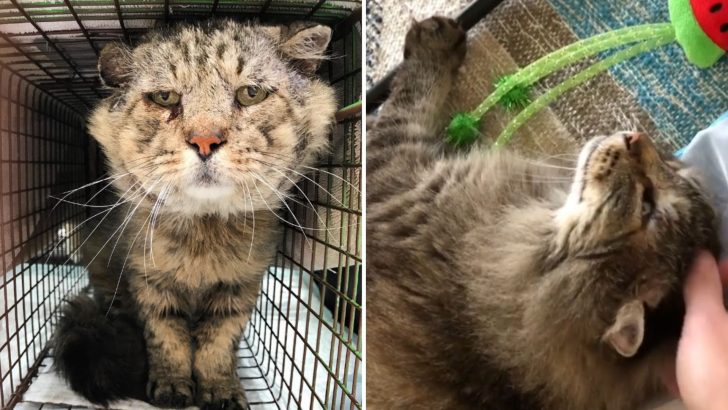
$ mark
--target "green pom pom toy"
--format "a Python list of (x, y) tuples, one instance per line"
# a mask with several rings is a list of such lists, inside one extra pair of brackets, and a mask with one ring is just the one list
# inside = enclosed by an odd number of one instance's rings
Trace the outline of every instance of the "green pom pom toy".
[[(527, 107), (531, 103), (530, 92), (531, 88), (529, 85), (517, 84), (499, 99), (499, 104), (509, 111), (513, 111)], [(498, 79), (495, 83), (495, 88), (506, 86), (509, 82), (512, 76), (513, 75), (507, 75)]]
[[(728, 50), (728, 3), (725, 8), (710, 0), (668, 0), (671, 22), (639, 25), (615, 30), (584, 39), (544, 56), (512, 75), (504, 76), (496, 82), (494, 91), (477, 107), (469, 113), (455, 115), (448, 129), (447, 142), (457, 146), (467, 145), (476, 141), (479, 134), (478, 126), (482, 117), (497, 104), (509, 110), (522, 109), (499, 135), (493, 147), (498, 148), (504, 146), (525, 122), (560, 96), (618, 64), (645, 52), (676, 42), (682, 47), (688, 61), (701, 68), (706, 68), (715, 64)], [(530, 95), (531, 86), (542, 79), (568, 66), (611, 49), (615, 52), (559, 84), (532, 101)]]
[(479, 118), (467, 113), (459, 113), (454, 116), (448, 127), (448, 133), (447, 142), (457, 147), (460, 147), (469, 145), (476, 141), (480, 135), (479, 126)]

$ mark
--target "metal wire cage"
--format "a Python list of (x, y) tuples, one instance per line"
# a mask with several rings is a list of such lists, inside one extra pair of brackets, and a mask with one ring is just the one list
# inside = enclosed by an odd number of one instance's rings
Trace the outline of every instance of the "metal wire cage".
[[(98, 80), (96, 62), (100, 50), (111, 40), (133, 43), (156, 23), (223, 16), (250, 17), (266, 22), (313, 20), (333, 27), (330, 60), (323, 64), (320, 74), (336, 87), (340, 107), (347, 107), (361, 98), (361, 0), (213, 0), (0, 0), (0, 274), (0, 405), (4, 408), (78, 408), (70, 404), (27, 401), (34, 382), (53, 363), (48, 345), (61, 303), (87, 287), (87, 274), (75, 252), (84, 238), (77, 227), (94, 214), (90, 209), (58, 202), (52, 198), (96, 180), (103, 172), (103, 162), (97, 146), (84, 131), (88, 111), (105, 93)], [(238, 354), (240, 376), (252, 408), (361, 409), (361, 383), (362, 343), (359, 334), (361, 312), (361, 163), (361, 110), (352, 107), (337, 114), (337, 124), (330, 137), (332, 150), (291, 193), (289, 215), (274, 266), (270, 267)], [(75, 191), (67, 200), (83, 203), (91, 199), (96, 191), (89, 187)]]

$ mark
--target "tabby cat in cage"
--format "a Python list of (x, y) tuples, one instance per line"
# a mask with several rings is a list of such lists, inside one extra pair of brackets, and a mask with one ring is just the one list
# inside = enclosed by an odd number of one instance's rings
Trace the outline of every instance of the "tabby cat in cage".
[(53, 342), (56, 365), (74, 389), (96, 404), (126, 397), (139, 398), (164, 407), (185, 407), (195, 404), (204, 409), (246, 409), (246, 399), (236, 372), (236, 350), (255, 303), (264, 272), (271, 263), (280, 237), (276, 212), (291, 188), (326, 145), (335, 110), (334, 91), (314, 76), (332, 35), (329, 27), (295, 22), (288, 26), (265, 26), (222, 19), (149, 32), (135, 48), (113, 43), (104, 48), (99, 59), (100, 77), (113, 93), (95, 108), (89, 122), (90, 134), (99, 142), (108, 159), (109, 182), (117, 193), (83, 248), (84, 262), (88, 264), (93, 297), (79, 296), (66, 305)]
[(537, 162), (505, 150), (457, 152), (444, 148), (438, 135), (448, 117), (445, 108), (451, 86), (466, 51), (465, 35), (455, 22), (441, 17), (415, 23), (405, 38), (405, 59), (393, 83), (392, 92), (376, 118), (369, 120), (367, 154), (367, 403), (369, 409), (483, 409), (618, 410), (633, 409), (661, 391), (660, 375), (674, 356), (683, 314), (681, 282), (697, 250), (704, 247), (718, 254), (716, 219), (695, 174), (664, 154), (644, 135), (628, 131), (595, 138), (582, 147), (576, 169)]

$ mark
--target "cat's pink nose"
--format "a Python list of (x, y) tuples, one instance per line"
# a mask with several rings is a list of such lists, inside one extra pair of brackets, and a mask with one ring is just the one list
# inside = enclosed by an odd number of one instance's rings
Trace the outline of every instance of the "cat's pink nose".
[(197, 151), (198, 155), (203, 161), (208, 159), (218, 148), (223, 145), (225, 141), (220, 137), (219, 133), (206, 132), (193, 136), (188, 140), (188, 144)]
[(636, 144), (638, 144), (639, 141), (644, 138), (643, 134), (639, 132), (625, 132), (624, 134), (623, 132), (623, 137), (626, 147), (628, 151), (634, 149)]

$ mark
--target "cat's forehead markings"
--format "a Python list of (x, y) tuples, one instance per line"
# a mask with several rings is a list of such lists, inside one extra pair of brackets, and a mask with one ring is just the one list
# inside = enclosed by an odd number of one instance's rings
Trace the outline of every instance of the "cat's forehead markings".
[(245, 61), (242, 55), (241, 54), (238, 58), (236, 72), (239, 76), (242, 72), (243, 68), (245, 64)]
[(216, 54), (218, 59), (222, 59), (227, 49), (227, 43), (223, 42), (220, 42), (217, 47)]
[(188, 43), (182, 42), (181, 46), (183, 61), (189, 61), (190, 52)]

